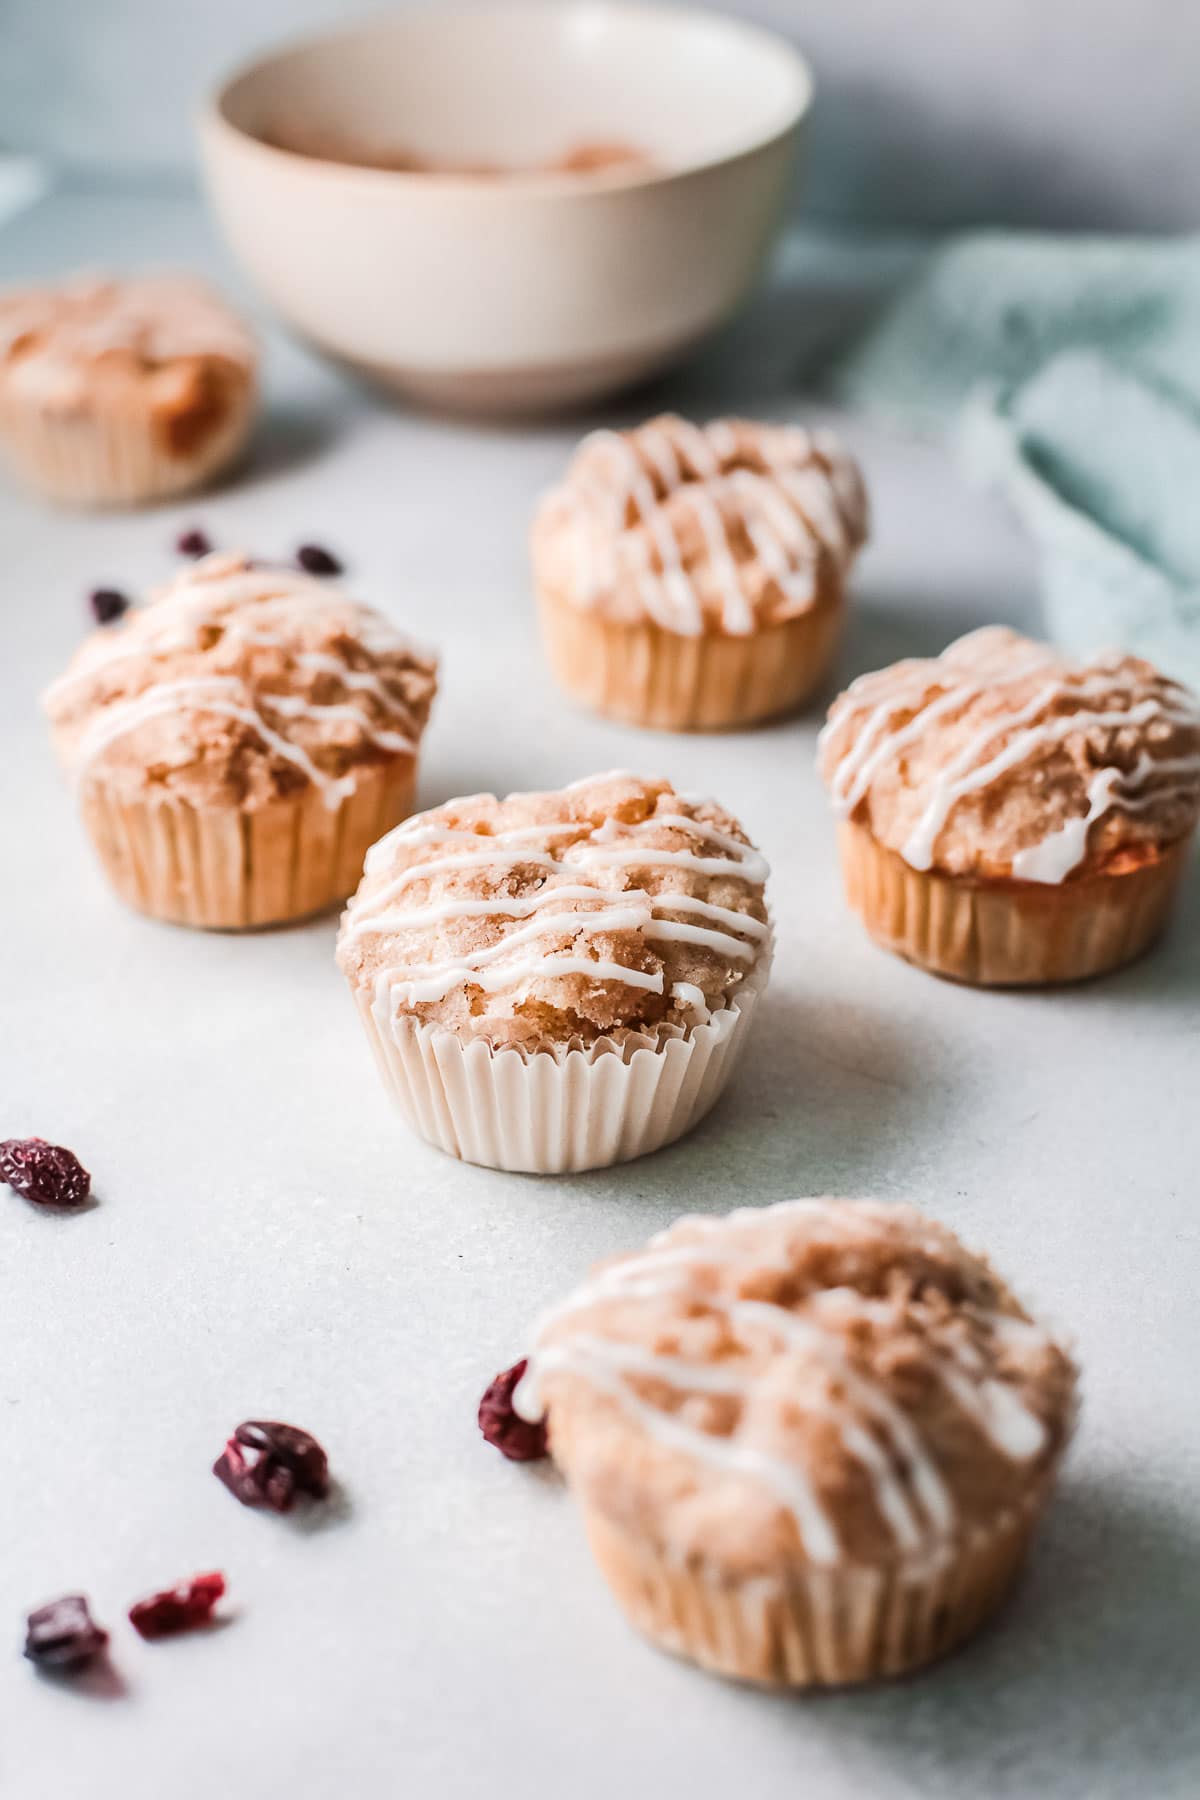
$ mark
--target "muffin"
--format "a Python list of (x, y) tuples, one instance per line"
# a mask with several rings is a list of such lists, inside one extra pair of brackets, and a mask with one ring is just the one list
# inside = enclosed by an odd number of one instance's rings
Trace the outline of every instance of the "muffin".
[(724, 419), (700, 427), (667, 415), (627, 433), (596, 431), (579, 445), (563, 483), (544, 498), (532, 528), (532, 557), (545, 646), (555, 677), (573, 698), (602, 713), (634, 724), (680, 730), (741, 726), (793, 710), (809, 696), (829, 668), (841, 626), (847, 575), (866, 534), (867, 504), (857, 467), (826, 432)]
[(1110, 653), (1082, 663), (997, 626), (963, 637), (934, 660), (909, 660), (857, 679), (832, 707), (820, 740), (819, 762), (837, 814), (847, 896), (877, 942), (935, 973), (982, 985), (1044, 984), (1084, 979), (1125, 964), (1149, 946), (1166, 922), (1200, 809), (1200, 708), (1194, 695), (1137, 658)]
[(110, 881), (124, 901), (154, 917), (195, 926), (233, 928), (281, 923), (339, 903), (355, 887), (369, 844), (412, 811), (418, 748), (436, 686), (436, 661), (413, 648), (382, 616), (330, 585), (293, 570), (258, 567), (243, 557), (214, 555), (186, 568), (146, 606), (92, 635), (44, 697), (57, 751), (77, 784), (82, 817)]
[(452, 1155), (497, 1168), (549, 1173), (607, 1165), (641, 1155), (681, 1136), (712, 1106), (732, 1070), (770, 966), (771, 932), (763, 896), (768, 867), (735, 820), (713, 802), (683, 797), (663, 782), (609, 773), (555, 792), (471, 796), (411, 818), (369, 852), (363, 881), (343, 920), (337, 952), (386, 1085), (413, 1129)]
[(724, 1675), (780, 1687), (828, 1686), (903, 1674), (931, 1662), (970, 1636), (999, 1605), (1018, 1573), (1074, 1421), (1076, 1373), (1067, 1354), (1028, 1316), (985, 1261), (967, 1251), (949, 1230), (909, 1206), (820, 1199), (678, 1221), (640, 1252), (603, 1263), (586, 1284), (545, 1316), (513, 1402), (519, 1417), (547, 1420), (550, 1449), (580, 1504), (593, 1554), (632, 1622), (655, 1643)]
[(119, 280), (78, 279), (61, 285), (0, 295), (0, 442), (17, 476), (55, 501), (86, 506), (127, 506), (179, 494), (205, 482), (235, 459), (248, 434), (256, 403), (256, 350), (248, 332), (211, 289), (190, 277), (162, 275)]

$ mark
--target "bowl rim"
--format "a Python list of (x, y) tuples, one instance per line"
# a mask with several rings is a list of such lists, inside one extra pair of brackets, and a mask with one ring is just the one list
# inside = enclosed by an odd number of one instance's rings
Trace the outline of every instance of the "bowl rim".
[[(395, 183), (408, 192), (507, 196), (588, 196), (667, 185), (756, 154), (793, 134), (812, 108), (816, 85), (811, 63), (788, 39), (768, 27), (699, 5), (646, 4), (641, 0), (456, 0), (448, 7), (428, 3), (406, 12), (377, 13), (350, 23), (293, 37), (257, 53), (229, 70), (202, 98), (197, 122), (202, 137), (225, 134), (265, 162), (307, 170), (318, 180), (358, 181), (378, 189)], [(399, 31), (428, 19), (468, 22), (483, 15), (492, 20), (502, 13), (561, 18), (572, 13), (661, 20), (690, 29), (698, 24), (753, 43), (777, 57), (793, 79), (792, 102), (765, 125), (721, 150), (697, 155), (665, 168), (629, 166), (589, 172), (519, 170), (504, 178), (464, 171), (379, 169), (288, 149), (265, 141), (231, 119), (226, 107), (235, 88), (297, 53), (328, 47), (388, 29)]]

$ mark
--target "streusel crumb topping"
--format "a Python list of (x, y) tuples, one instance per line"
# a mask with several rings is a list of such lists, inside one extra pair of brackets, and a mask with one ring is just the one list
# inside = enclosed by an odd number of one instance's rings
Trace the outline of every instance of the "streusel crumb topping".
[(779, 1573), (799, 1559), (818, 1565), (933, 1562), (955, 1541), (995, 1525), (1050, 1477), (1073, 1422), (1076, 1374), (1069, 1356), (1023, 1309), (983, 1259), (967, 1251), (950, 1231), (910, 1206), (820, 1199), (679, 1220), (640, 1251), (599, 1265), (585, 1285), (543, 1317), (515, 1403), (523, 1417), (547, 1416), (552, 1453), (585, 1503), (679, 1561), (736, 1576)]
[(257, 353), (252, 336), (217, 293), (205, 283), (191, 276), (160, 274), (118, 280), (82, 277), (51, 286), (0, 293), (0, 365), (11, 371), (36, 364), (60, 370), (94, 370), (97, 364), (125, 374), (150, 375), (175, 359), (216, 358), (250, 371)]
[(363, 881), (343, 920), (337, 957), (356, 990), (365, 990), (391, 1021), (399, 1012), (502, 1047), (530, 1050), (693, 1026), (728, 1004), (771, 947), (763, 890), (768, 868), (737, 822), (714, 803), (679, 795), (668, 783), (617, 773), (589, 779), (559, 792), (470, 796), (411, 818), (373, 847)]
[(98, 777), (133, 795), (158, 788), (199, 807), (234, 806), (251, 809), (310, 784), (319, 788), (332, 808), (354, 790), (358, 772), (387, 760), (415, 757), (436, 688), (436, 660), (404, 638), (386, 618), (329, 583), (294, 570), (256, 566), (243, 556), (212, 555), (182, 571), (146, 605), (92, 635), (43, 698), (64, 763), (80, 780)]
[(915, 868), (1052, 883), (1151, 853), (1189, 834), (1200, 815), (1200, 705), (1195, 696), (1136, 657), (1111, 653), (1081, 663), (1005, 628), (992, 627), (962, 637), (936, 659), (907, 661), (857, 679), (831, 708), (820, 742), (820, 768), (839, 814), (867, 827), (877, 841), (899, 853)]
[(532, 544), (537, 584), (557, 599), (625, 621), (650, 620), (675, 633), (694, 635), (710, 631), (739, 636), (795, 616), (839, 594), (847, 571), (867, 533), (867, 502), (857, 467), (828, 433), (726, 418), (701, 426), (667, 414), (629, 432), (599, 431), (582, 440), (562, 483), (545, 497), (534, 522)]

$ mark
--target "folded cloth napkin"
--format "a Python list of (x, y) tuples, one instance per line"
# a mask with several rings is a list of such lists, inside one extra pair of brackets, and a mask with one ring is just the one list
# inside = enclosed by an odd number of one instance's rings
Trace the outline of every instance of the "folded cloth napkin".
[(1002, 487), (1037, 542), (1049, 629), (1066, 646), (1084, 652), (1113, 645), (1138, 651), (1180, 678), (1200, 683), (1200, 236), (1168, 242), (978, 233), (938, 251), (849, 351), (832, 375), (841, 401), (912, 429), (952, 429), (974, 471)]

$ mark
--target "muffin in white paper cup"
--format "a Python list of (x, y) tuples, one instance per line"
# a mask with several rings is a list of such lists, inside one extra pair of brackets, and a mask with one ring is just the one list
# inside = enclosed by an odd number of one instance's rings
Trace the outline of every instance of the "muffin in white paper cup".
[(369, 852), (363, 882), (343, 918), (337, 951), (386, 1086), (412, 1129), (453, 1156), (505, 1170), (554, 1173), (611, 1165), (645, 1154), (682, 1136), (713, 1106), (735, 1066), (768, 976), (773, 938), (763, 895), (768, 866), (734, 819), (713, 802), (681, 796), (666, 783), (620, 773), (592, 777), (558, 792), (468, 797), (413, 817)]

